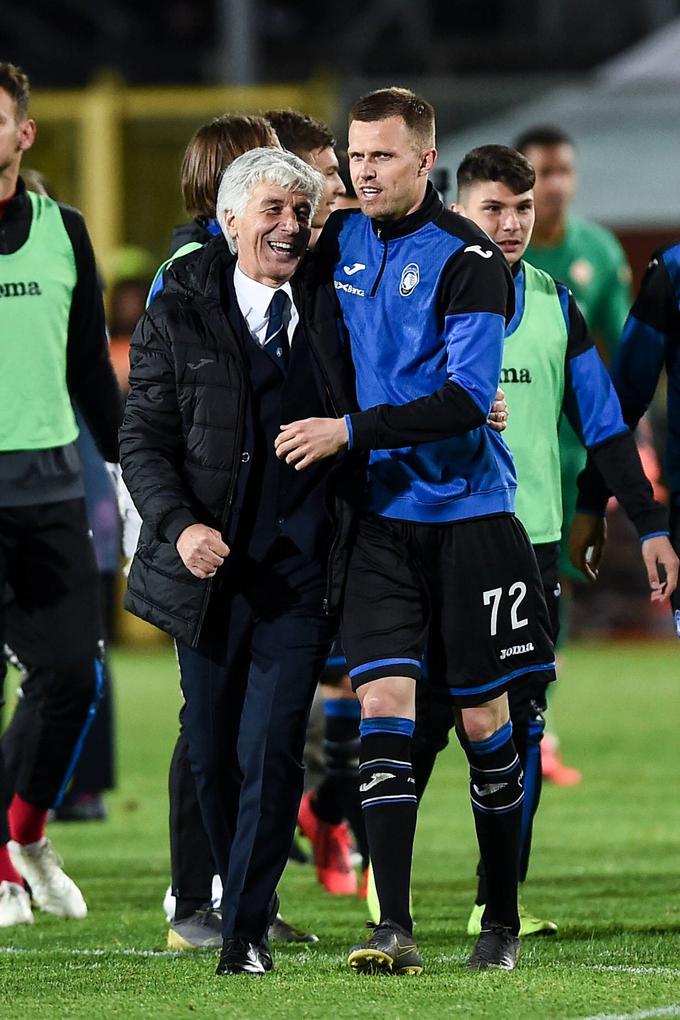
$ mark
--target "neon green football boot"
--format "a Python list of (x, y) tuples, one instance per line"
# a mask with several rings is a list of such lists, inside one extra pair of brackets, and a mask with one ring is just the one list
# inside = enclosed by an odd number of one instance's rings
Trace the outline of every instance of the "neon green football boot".
[[(558, 931), (558, 926), (555, 922), (537, 917), (529, 912), (520, 901), (519, 907), (520, 925), (520, 936), (525, 937), (535, 935), (555, 935)], [(467, 925), (467, 934), (473, 936), (479, 935), (481, 931), (481, 921), (485, 905), (474, 904)]]

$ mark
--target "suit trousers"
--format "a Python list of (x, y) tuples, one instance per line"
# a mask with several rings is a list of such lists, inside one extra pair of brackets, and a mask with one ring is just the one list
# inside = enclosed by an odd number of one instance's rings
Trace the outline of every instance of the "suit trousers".
[(233, 553), (224, 564), (221, 591), (213, 595), (197, 648), (177, 641), (182, 690), (185, 698), (182, 721), (204, 825), (223, 888), (222, 912), (224, 937), (241, 936), (257, 944), (266, 937), (270, 902), (287, 861), (303, 787), (303, 752), (307, 721), (315, 687), (329, 651), (333, 623), (322, 612), (324, 574), (320, 562), (303, 556), (289, 539), (278, 538), (264, 557), (255, 559)]

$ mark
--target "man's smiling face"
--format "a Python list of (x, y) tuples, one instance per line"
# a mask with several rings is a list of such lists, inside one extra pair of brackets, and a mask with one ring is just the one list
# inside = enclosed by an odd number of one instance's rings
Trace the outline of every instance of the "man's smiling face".
[(311, 207), (308, 197), (301, 192), (287, 190), (279, 185), (262, 182), (253, 188), (248, 202), (242, 215), (227, 214), (227, 228), (231, 237), (237, 240), (239, 266), (245, 275), (268, 286), (279, 287), (292, 277), (308, 245), (311, 229)]

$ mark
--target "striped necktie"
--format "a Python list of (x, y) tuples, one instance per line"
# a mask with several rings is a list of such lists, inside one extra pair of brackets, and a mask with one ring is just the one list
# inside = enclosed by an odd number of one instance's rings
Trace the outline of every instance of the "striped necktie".
[(276, 362), (283, 372), (287, 370), (290, 350), (285, 322), (285, 317), (290, 305), (290, 300), (287, 294), (280, 288), (274, 294), (269, 307), (269, 319), (264, 344), (264, 349)]

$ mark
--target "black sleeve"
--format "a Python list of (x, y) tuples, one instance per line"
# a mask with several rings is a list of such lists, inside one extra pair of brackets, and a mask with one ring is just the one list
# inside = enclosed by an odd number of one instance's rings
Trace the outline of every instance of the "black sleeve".
[(200, 522), (193, 498), (183, 481), (180, 467), (183, 461), (184, 443), (181, 420), (176, 393), (176, 380), (172, 352), (161, 321), (154, 318), (160, 297), (146, 312), (136, 327), (130, 346), (130, 386), (120, 433), (120, 455), (123, 479), (144, 522), (154, 530), (158, 538), (174, 544), (184, 528)]
[(76, 210), (60, 205), (63, 221), (72, 245), (76, 266), (77, 280), (72, 297), (68, 329), (67, 354), (67, 383), (69, 392), (82, 414), (104, 459), (111, 462), (118, 462), (118, 430), (122, 417), (122, 396), (110, 361), (102, 297), (92, 245), (82, 216)]
[(653, 256), (648, 266), (638, 294), (626, 321), (612, 367), (612, 375), (621, 403), (626, 422), (633, 430), (650, 405), (669, 351), (680, 334), (680, 318), (674, 289), (662, 251)]
[(433, 394), (399, 405), (379, 405), (350, 415), (351, 449), (361, 451), (398, 448), (460, 435), (486, 424), (486, 417), (479, 407), (462, 387), (452, 382), (448, 382)]
[(630, 312), (637, 320), (665, 335), (677, 335), (680, 330), (680, 317), (673, 286), (662, 253), (658, 252), (651, 258)]
[(610, 493), (616, 497), (633, 523), (641, 539), (660, 532), (668, 532), (668, 516), (666, 508), (654, 500), (652, 488), (644, 473), (633, 435), (628, 430), (589, 450), (587, 466), (578, 478), (577, 512), (604, 513)]
[(507, 325), (512, 319), (515, 309), (515, 288), (510, 269), (500, 249), (489, 238), (476, 236), (469, 239), (471, 243), (449, 260), (443, 271), (438, 296), (438, 312), (441, 317), (472, 312), (488, 312), (503, 316)]
[[(663, 259), (655, 256), (650, 263), (635, 302), (625, 325), (612, 372), (625, 423), (634, 429), (647, 406), (656, 387), (664, 356), (666, 334), (677, 325), (678, 313), (669, 297), (672, 291)], [(615, 495), (636, 527), (640, 537), (669, 529), (666, 509), (654, 501), (651, 486), (645, 476), (634, 439), (629, 431), (591, 449), (584, 469), (578, 479), (577, 511), (604, 515), (609, 497)]]

